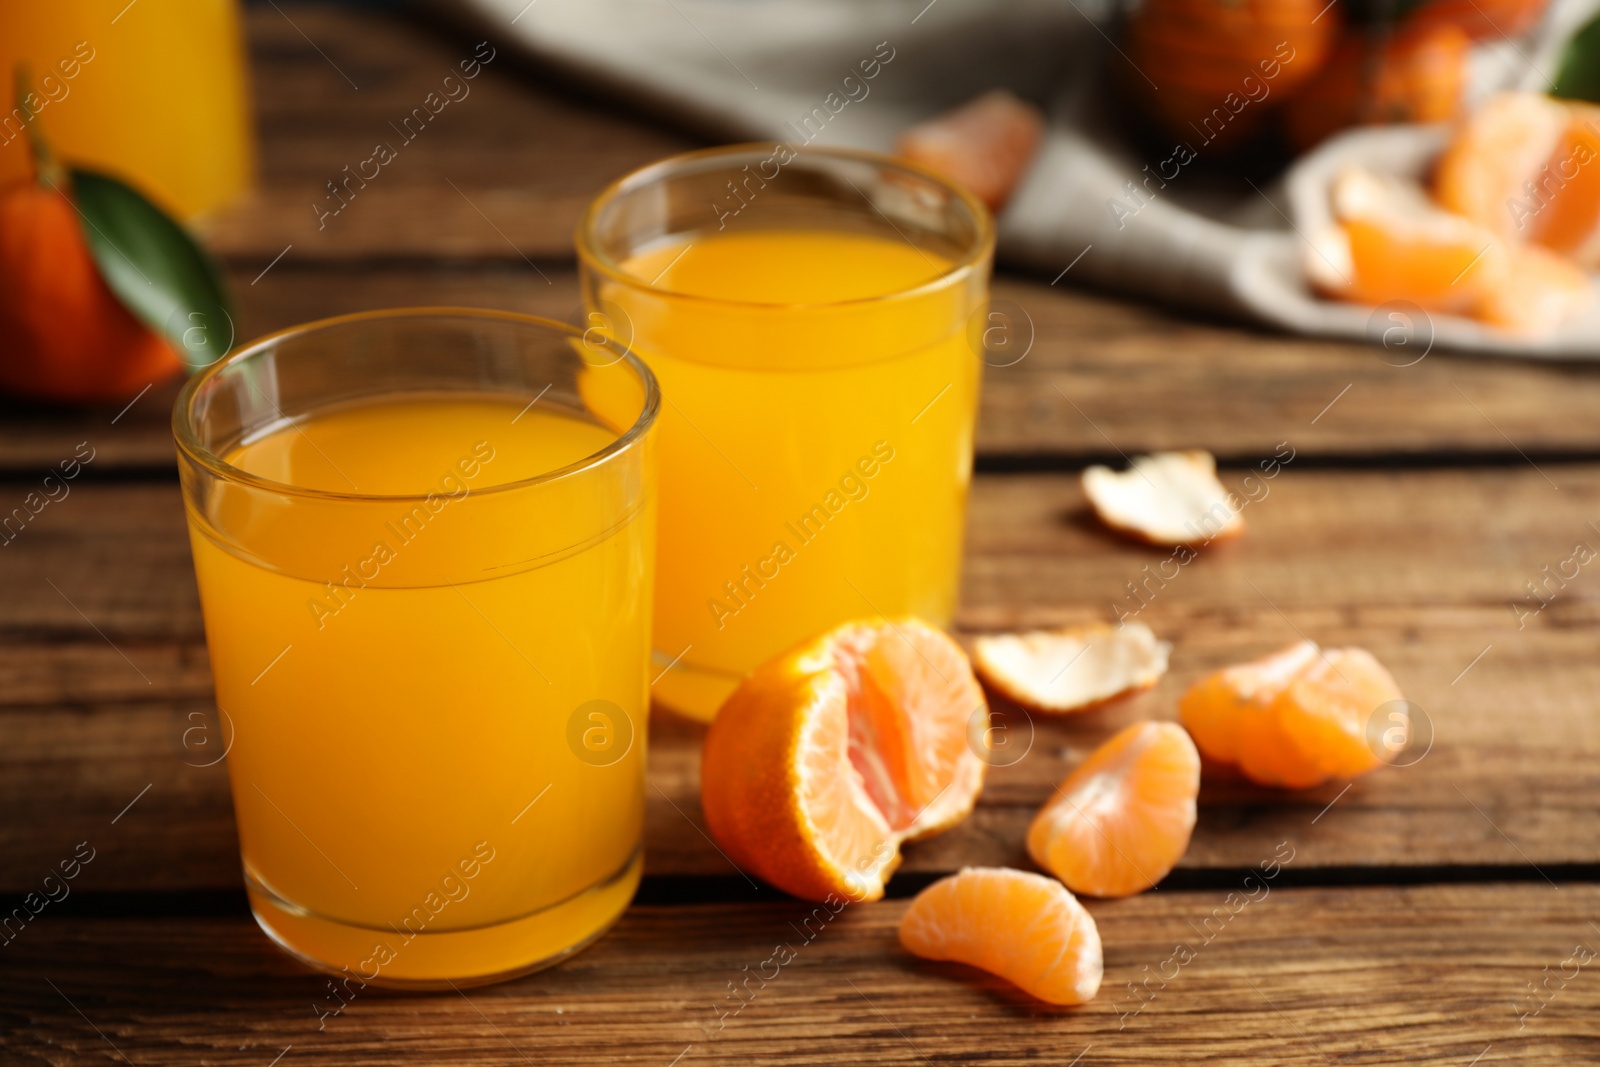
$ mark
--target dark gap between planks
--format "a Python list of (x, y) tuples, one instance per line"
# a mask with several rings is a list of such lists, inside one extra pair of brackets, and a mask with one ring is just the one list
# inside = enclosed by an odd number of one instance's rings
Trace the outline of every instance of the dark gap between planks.
[[(1273, 888), (1375, 888), (1400, 886), (1556, 883), (1600, 883), (1600, 864), (1546, 864), (1536, 869), (1530, 866), (1334, 867), (1299, 869), (1283, 868)], [(50, 909), (55, 916), (77, 918), (164, 918), (198, 916), (247, 916), (249, 909), (246, 893), (242, 889), (163, 892), (77, 892)], [(722, 876), (645, 876), (633, 905), (664, 906), (794, 903), (796, 899), (767, 886), (752, 887), (746, 879), (733, 874)], [(1255, 868), (1174, 871), (1152, 891), (1224, 892), (1239, 888)], [(897, 875), (887, 887), (887, 900), (908, 899), (944, 875), (937, 872), (909, 872)], [(20, 895), (0, 901), (0, 914), (20, 904)]]
[[(1580, 466), (1600, 463), (1600, 451), (1467, 451), (1364, 454), (1301, 452), (1293, 462), (1294, 470), (1407, 472), (1441, 470), (1511, 469), (1523, 466)], [(1074, 474), (1095, 463), (1119, 469), (1127, 466), (1127, 459), (1119, 453), (1035, 453), (993, 453), (974, 457), (974, 473), (982, 475), (1030, 474)], [(84, 466), (75, 480), (78, 484), (174, 484), (179, 480), (176, 464)], [(43, 468), (27, 467), (0, 467), (0, 487), (17, 486), (34, 487)], [(1218, 466), (1223, 472), (1255, 470), (1260, 462), (1271, 456), (1219, 455)]]

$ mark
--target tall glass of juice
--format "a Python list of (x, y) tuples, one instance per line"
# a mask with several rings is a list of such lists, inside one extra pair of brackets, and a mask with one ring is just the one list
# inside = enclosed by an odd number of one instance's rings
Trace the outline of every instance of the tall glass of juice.
[(852, 616), (912, 614), (947, 625), (955, 608), (981, 360), (972, 340), (986, 297), (994, 240), (991, 219), (976, 198), (929, 173), (876, 154), (775, 144), (718, 148), (668, 159), (627, 176), (601, 194), (580, 223), (577, 241), (590, 330), (637, 342), (662, 385), (661, 504), (654, 639), (657, 698), (677, 710), (708, 720), (746, 672), (793, 643)]
[(630, 901), (640, 875), (655, 516), (654, 426), (659, 396), (650, 370), (614, 340), (527, 316), (453, 309), (408, 309), (330, 319), (267, 337), (232, 353), (186, 383), (174, 414), (182, 483), (249, 896), (258, 924), (290, 954), (337, 975), (330, 1013), (366, 984), (423, 987), (497, 980), (555, 962), (600, 935)]

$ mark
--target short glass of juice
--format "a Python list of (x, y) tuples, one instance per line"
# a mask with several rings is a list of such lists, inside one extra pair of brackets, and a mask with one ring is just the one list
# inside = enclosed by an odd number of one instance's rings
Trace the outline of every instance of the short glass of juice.
[(776, 144), (737, 145), (673, 157), (628, 175), (600, 194), (580, 222), (577, 243), (589, 329), (637, 345), (661, 384), (661, 502), (654, 629), (655, 697), (676, 710), (709, 720), (743, 675), (775, 653), (849, 617), (914, 615), (947, 626), (955, 609), (981, 366), (981, 328), (994, 244), (992, 219), (975, 197), (927, 172), (874, 153)]
[(249, 899), (261, 928), (293, 956), (340, 977), (329, 1012), (365, 984), (426, 988), (499, 980), (555, 962), (597, 938), (625, 909), (640, 879), (655, 523), (654, 424), (660, 399), (652, 373), (619, 342), (557, 323), (503, 312), (432, 308), (376, 312), (331, 319), (277, 333), (233, 352), (187, 382), (173, 414), (181, 477)]

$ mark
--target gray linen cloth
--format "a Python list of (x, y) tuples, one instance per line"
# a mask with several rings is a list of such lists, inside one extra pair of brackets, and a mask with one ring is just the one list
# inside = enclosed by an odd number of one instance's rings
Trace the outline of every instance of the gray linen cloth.
[[(1457, 316), (1365, 307), (1319, 298), (1305, 281), (1306, 236), (1327, 219), (1327, 183), (1342, 164), (1353, 161), (1390, 173), (1424, 176), (1447, 133), (1441, 127), (1371, 127), (1340, 134), (1266, 183), (1208, 173), (1186, 183), (1183, 172), (1141, 205), (1126, 192), (1168, 155), (1126, 136), (1127, 122), (1117, 120), (1121, 81), (1137, 77), (1159, 83), (1161, 71), (1137, 71), (1118, 46), (1115, 28), (1124, 13), (1112, 0), (438, 0), (490, 36), (538, 63), (641, 104), (665, 119), (722, 137), (890, 149), (901, 129), (994, 87), (1004, 87), (1046, 105), (1050, 126), (1042, 147), (998, 220), (1000, 256), (1049, 276), (1306, 334), (1506, 355), (1570, 359), (1600, 358), (1600, 305), (1553, 336), (1535, 341), (1513, 337)], [(1547, 88), (1569, 35), (1600, 8), (1600, 0), (1555, 0), (1539, 25), (1524, 38), (1483, 43), (1473, 49), (1471, 94), (1478, 99), (1499, 88)]]

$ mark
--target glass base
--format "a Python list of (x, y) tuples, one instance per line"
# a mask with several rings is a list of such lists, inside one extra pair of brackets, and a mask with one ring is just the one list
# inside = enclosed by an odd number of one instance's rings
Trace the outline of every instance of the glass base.
[(642, 851), (636, 851), (624, 868), (601, 883), (548, 908), (506, 922), (468, 929), (417, 933), (354, 925), (318, 916), (281, 899), (247, 874), (247, 890), (256, 922), (286, 952), (312, 968), (341, 977), (355, 990), (365, 986), (419, 990), (455, 988), (503, 981), (551, 966), (587, 947), (615, 923), (634, 896), (642, 871)]
[(652, 653), (653, 668), (660, 673), (652, 687), (652, 700), (676, 713), (706, 724), (712, 722), (721, 706), (743, 680), (743, 675), (730, 674), (696, 666), (681, 658), (674, 662), (671, 653), (664, 654), (659, 650)]

